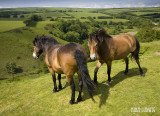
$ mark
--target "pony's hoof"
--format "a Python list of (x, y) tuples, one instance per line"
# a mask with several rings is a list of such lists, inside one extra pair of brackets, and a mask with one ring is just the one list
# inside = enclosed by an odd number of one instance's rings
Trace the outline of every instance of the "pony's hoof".
[(128, 72), (125, 72), (121, 75), (127, 75)]
[(61, 84), (58, 88), (60, 91), (62, 88)]
[(53, 89), (53, 93), (58, 92), (57, 89)]
[(97, 87), (98, 83), (97, 80), (96, 82), (95, 80), (94, 83)]
[(81, 102), (82, 101), (82, 97), (78, 97), (77, 100), (77, 102)]
[(143, 77), (145, 77), (145, 74), (143, 73), (140, 75)]
[(110, 84), (109, 80), (108, 82), (107, 80), (106, 85), (109, 86)]
[(69, 104), (71, 104), (71, 105), (75, 103), (72, 99), (71, 101), (70, 99)]

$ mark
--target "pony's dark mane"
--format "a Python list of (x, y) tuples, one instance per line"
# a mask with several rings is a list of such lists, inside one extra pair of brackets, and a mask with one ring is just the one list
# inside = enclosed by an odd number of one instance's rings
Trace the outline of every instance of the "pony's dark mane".
[(93, 32), (89, 35), (89, 39), (92, 41), (93, 40), (97, 41), (97, 38), (99, 42), (100, 41), (103, 39), (108, 39), (112, 38), (107, 32), (104, 28), (101, 28)]
[(38, 36), (34, 39), (33, 43), (34, 45), (37, 44), (40, 48), (40, 46), (44, 46), (45, 44), (49, 45), (54, 44), (59, 44), (59, 42), (54, 38), (50, 36), (46, 36), (42, 35), (43, 36)]

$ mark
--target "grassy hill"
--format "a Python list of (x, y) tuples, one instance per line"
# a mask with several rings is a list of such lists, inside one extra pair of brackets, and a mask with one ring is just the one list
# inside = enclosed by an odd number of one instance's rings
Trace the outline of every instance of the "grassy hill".
[[(128, 75), (122, 75), (125, 68), (125, 64), (122, 60), (113, 62), (111, 75), (112, 79), (111, 84), (109, 87), (105, 85), (107, 78), (107, 68), (105, 64), (100, 68), (98, 75), (98, 85), (97, 90), (94, 96), (96, 103), (93, 103), (88, 94), (85, 87), (83, 90), (83, 101), (77, 104), (69, 105), (69, 101), (71, 94), (70, 88), (65, 79), (65, 75), (62, 75), (62, 81), (63, 89), (57, 93), (52, 93), (53, 85), (51, 74), (47, 74), (39, 73), (39, 70), (44, 62), (42, 57), (38, 60), (33, 59), (32, 55), (33, 49), (32, 40), (38, 35), (47, 35), (54, 36), (44, 27), (48, 24), (57, 23), (57, 19), (70, 20), (74, 20), (78, 19), (82, 22), (86, 22), (90, 27), (90, 22), (89, 15), (95, 23), (89, 31), (90, 33), (93, 29), (97, 29), (96, 23), (110, 31), (116, 36), (117, 34), (113, 33), (117, 28), (118, 23), (123, 27), (120, 32), (128, 32), (134, 35), (140, 27), (133, 25), (133, 28), (128, 28), (127, 24), (133, 17), (138, 20), (140, 17), (145, 25), (144, 19), (148, 20), (152, 23), (159, 23), (160, 19), (159, 17), (160, 12), (160, 8), (143, 8), (109, 9), (89, 9), (73, 8), (75, 9), (67, 8), (16, 8), (12, 9), (0, 9), (0, 115), (6, 116), (11, 115), (15, 116), (20, 115), (60, 115), (64, 116), (69, 115), (90, 115), (108, 115), (143, 115), (160, 115), (160, 92), (159, 94), (160, 87), (160, 73), (159, 68), (160, 64), (159, 60), (160, 56), (160, 41), (155, 41), (147, 43), (141, 43), (141, 52), (148, 48), (144, 55), (140, 56), (141, 65), (146, 75), (145, 77), (140, 77), (138, 67), (134, 60), (130, 61)], [(16, 75), (13, 82), (9, 77), (11, 76), (6, 71), (5, 67), (8, 62), (16, 62), (18, 67), (22, 68), (23, 72)], [(23, 24), (23, 20), (30, 14), (37, 14), (43, 17), (43, 21), (38, 22), (34, 27), (27, 27)], [(91, 62), (87, 64), (92, 80), (93, 80), (95, 65), (96, 67), (96, 62)], [(74, 77), (76, 85), (76, 98), (78, 94), (78, 78), (76, 74)], [(55, 37), (60, 43), (64, 44), (68, 42), (57, 37)], [(141, 112), (132, 112), (133, 108), (140, 108)], [(146, 109), (152, 108), (154, 112), (142, 112)], [(107, 21), (107, 25), (99, 24), (104, 21)], [(98, 19), (99, 16), (105, 17), (107, 19)], [(53, 18), (56, 21), (49, 21)], [(108, 24), (112, 21), (112, 25)], [(157, 24), (156, 28), (159, 28)]]
[[(44, 27), (48, 24), (58, 23), (56, 22), (58, 21), (50, 21), (50, 19), (54, 19), (73, 20), (79, 19), (82, 22), (95, 22), (92, 24), (88, 23), (90, 24), (87, 25), (93, 27), (88, 31), (91, 32), (99, 27), (103, 27), (107, 29), (111, 34), (116, 35), (123, 32), (133, 32), (137, 31), (139, 27), (133, 26), (131, 29), (126, 26), (128, 21), (130, 20), (130, 16), (134, 15), (134, 17), (139, 18), (139, 17), (144, 18), (143, 14), (149, 20), (151, 20), (154, 24), (154, 21), (159, 21), (160, 19), (160, 18), (153, 18), (150, 16), (158, 16), (160, 12), (159, 8), (144, 8), (112, 9), (92, 9), (70, 8), (14, 8), (12, 9), (0, 9), (0, 27), (1, 25), (0, 32), (0, 56), (1, 54), (0, 61), (0, 78), (2, 78), (8, 76), (5, 70), (5, 66), (7, 62), (16, 62), (17, 65), (23, 68), (23, 72), (28, 72), (29, 70), (33, 70), (37, 67), (40, 67), (41, 62), (40, 60), (38, 64), (35, 60), (32, 59), (32, 41), (36, 35), (49, 35), (54, 36), (48, 32)], [(43, 21), (36, 23), (38, 24), (34, 27), (25, 27), (23, 21), (29, 14), (36, 14), (42, 16), (43, 20)], [(57, 37), (55, 38), (61, 43), (67, 43), (67, 42)], [(106, 21), (106, 25), (99, 24), (104, 21)], [(125, 15), (129, 17), (120, 17), (125, 14)], [(93, 21), (89, 21), (91, 20), (91, 17)], [(131, 24), (130, 21), (129, 24)], [(146, 24), (145, 22), (144, 25)], [(117, 32), (118, 29), (118, 33)]]
[[(14, 23), (15, 21), (0, 21), (2, 23), (10, 25), (9, 27), (3, 28), (1, 33), (0, 34), (0, 51), (1, 49), (0, 55), (1, 53), (0, 62), (1, 66), (0, 67), (0, 78), (3, 78), (7, 76), (5, 65), (9, 62), (16, 62), (17, 66), (18, 66), (22, 67), (23, 71), (23, 72), (27, 72), (36, 68), (37, 67), (39, 67), (42, 61), (36, 62), (38, 61), (34, 60), (32, 56), (33, 48), (32, 42), (34, 38), (38, 35), (48, 35), (52, 36), (44, 29), (44, 26), (49, 22), (45, 21), (44, 21), (37, 23), (36, 27), (20, 27), (25, 25), (23, 24), (22, 26), (22, 21), (18, 21), (17, 20), (15, 25)], [(61, 43), (67, 43), (67, 42), (58, 38), (56, 39)]]
[[(84, 86), (83, 93), (83, 101), (77, 104), (69, 105), (69, 101), (71, 93), (69, 85), (67, 83), (64, 75), (62, 76), (62, 80), (63, 90), (56, 93), (52, 93), (53, 85), (52, 81), (51, 74), (42, 75), (40, 76), (36, 75), (29, 78), (24, 78), (22, 77), (16, 78), (16, 81), (2, 80), (0, 82), (0, 115), (10, 115), (14, 116), (21, 115), (52, 115), (56, 116), (59, 115), (64, 116), (69, 115), (73, 116), (90, 115), (98, 116), (96, 115), (140, 115), (144, 116), (155, 115), (155, 116), (160, 114), (159, 107), (160, 109), (160, 92), (159, 94), (160, 86), (160, 73), (159, 68), (160, 64), (159, 60), (160, 54), (160, 41), (153, 41), (155, 42), (141, 44), (142, 51), (148, 47), (150, 47), (144, 55), (140, 57), (141, 61), (141, 65), (146, 75), (144, 78), (139, 75), (139, 71), (137, 65), (134, 60), (132, 62), (130, 59), (129, 70), (128, 75), (122, 75), (125, 68), (125, 63), (121, 61), (113, 61), (112, 72), (111, 76), (112, 78), (111, 85), (106, 87), (105, 83), (107, 79), (107, 68), (105, 64), (101, 67), (98, 73), (98, 82), (99, 82), (96, 93), (93, 95), (97, 103), (93, 103), (88, 94)], [(87, 63), (91, 77), (93, 80), (94, 71), (95, 65), (96, 67), (96, 62)], [(78, 77), (75, 75), (74, 77), (76, 85), (76, 98), (78, 95)], [(153, 108), (153, 111), (155, 110), (155, 112), (143, 112), (145, 108)], [(137, 108), (141, 108), (140, 112), (131, 112), (131, 109), (136, 107)]]
[(0, 21), (1, 29), (0, 27), (0, 32), (3, 32), (11, 30), (16, 28), (23, 27), (26, 25), (21, 21)]
[[(53, 34), (49, 34), (49, 30), (44, 29), (47, 24), (54, 24), (58, 22), (56, 20), (60, 19), (67, 20), (74, 20), (78, 19), (82, 22), (86, 22), (86, 26), (87, 25), (92, 28), (89, 28), (89, 32), (91, 32), (96, 29), (100, 27), (104, 27), (105, 28), (114, 36), (120, 33), (123, 33), (130, 32), (135, 34), (139, 27), (135, 26), (132, 26), (132, 28), (128, 28), (127, 24), (131, 24), (131, 22), (127, 22), (134, 17), (132, 17), (132, 15), (136, 18), (142, 18), (144, 17), (151, 21), (149, 22), (155, 23), (160, 20), (160, 18), (155, 17), (153, 16), (158, 16), (160, 12), (159, 8), (134, 8), (106, 9), (92, 9), (70, 8), (16, 8), (11, 9), (7, 8), (5, 9), (0, 9), (0, 27), (1, 25), (0, 32), (0, 56), (1, 54), (0, 61), (0, 78), (8, 77), (8, 75), (5, 69), (5, 67), (6, 63), (11, 62), (16, 62), (17, 65), (23, 68), (23, 72), (27, 72), (31, 70), (31, 71), (35, 69), (40, 66), (42, 61), (36, 62), (36, 61), (32, 59), (32, 42), (34, 38), (38, 35), (48, 35), (53, 36)], [(40, 15), (43, 19), (43, 21), (37, 23), (35, 26), (31, 27), (25, 27), (23, 21), (29, 14), (35, 14)], [(59, 42), (63, 44), (67, 43), (67, 42), (57, 37), (55, 37)], [(103, 22), (106, 23), (105, 25), (101, 24), (99, 24)], [(53, 17), (54, 21), (50, 21)], [(93, 22), (94, 23), (89, 23), (89, 22)], [(56, 33), (60, 31), (55, 32)], [(146, 24), (145, 22), (144, 25)]]

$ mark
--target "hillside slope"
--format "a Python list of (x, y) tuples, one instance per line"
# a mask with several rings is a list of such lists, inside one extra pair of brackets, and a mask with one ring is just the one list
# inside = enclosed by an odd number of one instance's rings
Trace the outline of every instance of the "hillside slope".
[[(32, 27), (28, 28), (29, 27), (16, 28), (9, 30), (8, 28), (6, 32), (5, 28), (0, 34), (0, 65), (0, 78), (1, 78), (7, 75), (7, 73), (5, 67), (8, 62), (16, 62), (17, 66), (22, 67), (24, 72), (31, 70), (39, 66), (41, 66), (40, 65), (42, 61), (36, 62), (38, 61), (34, 60), (32, 56), (33, 48), (32, 42), (34, 38), (38, 35), (49, 35), (49, 33), (44, 29), (44, 26), (50, 22), (44, 21), (37, 23), (36, 27)], [(56, 38), (59, 42), (63, 44), (67, 43), (67, 42), (58, 38)], [(19, 22), (20, 24), (22, 23), (20, 22)], [(50, 36), (54, 36), (52, 35), (50, 35)], [(7, 20), (6, 22), (8, 22)]]
[[(77, 104), (71, 105), (68, 104), (71, 94), (70, 87), (66, 82), (65, 75), (62, 75), (62, 81), (63, 89), (56, 93), (52, 93), (53, 85), (51, 74), (47, 74), (39, 77), (25, 78), (22, 77), (22, 79), (13, 81), (5, 80), (0, 81), (0, 115), (10, 115), (14, 116), (21, 115), (56, 115), (67, 116), (65, 115), (73, 116), (92, 115), (96, 116), (101, 115), (140, 115), (144, 116), (155, 115), (160, 115), (159, 107), (160, 109), (160, 77), (160, 72), (159, 68), (160, 64), (160, 41), (156, 41), (148, 43), (141, 43), (141, 52), (148, 48), (144, 55), (140, 57), (141, 61), (141, 65), (146, 75), (145, 77), (140, 77), (138, 67), (134, 60), (132, 62), (130, 59), (129, 70), (128, 75), (122, 75), (125, 68), (125, 63), (121, 61), (113, 61), (112, 72), (111, 76), (112, 78), (111, 84), (109, 87), (105, 85), (107, 78), (107, 69), (105, 64), (101, 67), (98, 73), (98, 82), (99, 82), (97, 90), (94, 96), (96, 103), (93, 103), (89, 96), (85, 87), (84, 86), (83, 93), (83, 101)], [(94, 71), (95, 65), (96, 67), (96, 62), (88, 63), (89, 72), (93, 80)], [(75, 75), (74, 77), (76, 85), (76, 98), (78, 94), (78, 77)], [(132, 112), (132, 108), (141, 108), (140, 112)], [(149, 112), (149, 110), (143, 110), (146, 108), (150, 108), (152, 112)]]

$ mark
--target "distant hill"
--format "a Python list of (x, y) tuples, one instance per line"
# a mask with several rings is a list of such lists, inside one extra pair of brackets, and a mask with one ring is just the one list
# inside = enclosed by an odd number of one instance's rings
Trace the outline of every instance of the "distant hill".
[[(117, 35), (121, 33), (134, 32), (140, 28), (146, 25), (159, 26), (160, 19), (157, 15), (159, 16), (160, 12), (160, 8), (158, 7), (156, 8), (130, 8), (104, 9), (93, 9), (71, 8), (24, 8), (0, 9), (0, 78), (4, 77), (8, 75), (5, 70), (6, 63), (10, 62), (14, 62), (23, 69), (23, 72), (33, 71), (42, 66), (43, 60), (36, 61), (36, 60), (32, 58), (33, 47), (32, 42), (34, 38), (38, 35), (48, 35), (55, 37), (58, 41), (63, 44), (68, 43), (68, 42), (58, 37), (54, 36), (54, 32), (50, 32), (47, 30), (45, 28), (47, 24), (56, 24), (58, 21), (63, 20), (67, 21), (68, 20), (79, 20), (87, 25), (89, 32), (91, 32), (101, 27), (103, 27), (108, 30), (111, 35)], [(42, 16), (43, 21), (38, 22), (36, 26), (32, 27), (26, 27), (23, 22), (26, 17), (31, 14), (36, 14)], [(84, 41), (84, 43), (87, 48), (87, 41)], [(153, 25), (156, 23), (158, 25)], [(73, 30), (76, 31), (78, 30)]]

